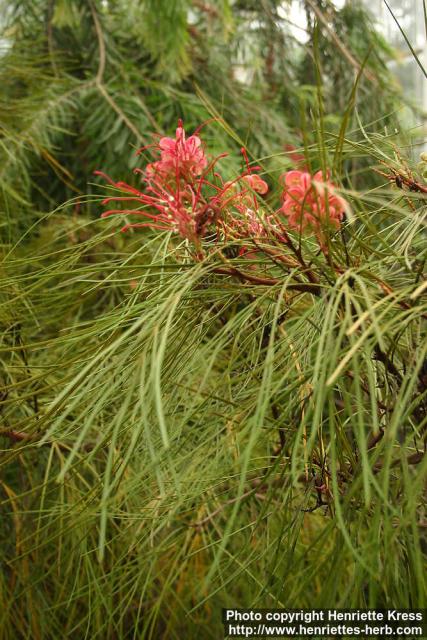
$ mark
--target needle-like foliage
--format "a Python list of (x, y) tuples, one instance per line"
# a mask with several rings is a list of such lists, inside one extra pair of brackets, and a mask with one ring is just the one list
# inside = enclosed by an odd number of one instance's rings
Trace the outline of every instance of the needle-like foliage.
[[(215, 62), (203, 62), (212, 74), (196, 88), (188, 80), (199, 63), (189, 43), (196, 37), (189, 28), (175, 42), (151, 43), (153, 12), (128, 59), (123, 46), (137, 20), (164, 5), (152, 2), (66, 3), (16, 2), (18, 26), (29, 39), (28, 25), (47, 17), (49, 48), (26, 62), (14, 43), (3, 62), (23, 71), (44, 69), (45, 83), (19, 80), (22, 95), (13, 94), (22, 111), (2, 131), (5, 177), (0, 280), (0, 402), (2, 567), (0, 597), (0, 636), (6, 638), (221, 638), (221, 607), (424, 607), (426, 602), (425, 555), (425, 504), (427, 400), (425, 167), (412, 157), (402, 133), (386, 130), (391, 116), (368, 103), (375, 69), (362, 58), (353, 76), (339, 114), (331, 109), (321, 41), (331, 27), (320, 33), (326, 2), (308, 2), (317, 19), (307, 51), (314, 61), (313, 85), (297, 90), (297, 79), (288, 99), (301, 101), (300, 128), (281, 102), (253, 104), (254, 130), (242, 116), (252, 91), (264, 91), (260, 82), (249, 89), (225, 77), (233, 92), (221, 97), (213, 91)], [(275, 215), (283, 203), (279, 174), (293, 167), (329, 175), (349, 207), (337, 226), (321, 236), (288, 225), (286, 239), (274, 235), (274, 224), (255, 242), (238, 234), (201, 234), (195, 251), (193, 238), (154, 228), (120, 230), (116, 215), (101, 220), (103, 198), (121, 194), (88, 175), (96, 168), (141, 188), (140, 176), (132, 177), (132, 167), (148, 162), (131, 154), (130, 144), (150, 143), (150, 131), (171, 134), (178, 114), (198, 123), (211, 115), (201, 134), (214, 154), (230, 151), (214, 168), (228, 179), (247, 175), (237, 148), (247, 142), (249, 161), (256, 160), (270, 193), (250, 192), (261, 220)], [(200, 28), (229, 37), (235, 23), (263, 5), (265, 23), (275, 20), (278, 3), (166, 3), (179, 31), (183, 14)], [(58, 199), (84, 175), (93, 182), (89, 196), (78, 192), (64, 205)], [(179, 61), (167, 84), (161, 70), (172, 50)], [(57, 50), (67, 35), (74, 44), (74, 60)], [(147, 74), (141, 95), (135, 89), (137, 62)], [(128, 15), (127, 32), (113, 28), (113, 14)], [(5, 70), (3, 111), (8, 111), (8, 92), (16, 91)], [(88, 28), (88, 51), (76, 46)], [(36, 97), (50, 90), (52, 102), (43, 104)], [(385, 103), (396, 99), (382, 87)], [(129, 93), (122, 92), (121, 78), (127, 78)], [(92, 64), (90, 44), (99, 55)]]

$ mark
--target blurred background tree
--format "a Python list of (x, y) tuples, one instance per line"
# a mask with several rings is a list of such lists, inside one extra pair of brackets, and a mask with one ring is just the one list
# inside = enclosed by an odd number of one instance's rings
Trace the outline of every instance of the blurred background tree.
[[(12, 0), (3, 4), (0, 70), (0, 170), (2, 187), (1, 210), (15, 222), (6, 227), (19, 233), (32, 220), (68, 199), (90, 192), (91, 172), (100, 168), (116, 177), (137, 163), (132, 150), (148, 142), (150, 132), (171, 132), (180, 116), (190, 130), (215, 113), (232, 123), (236, 136), (246, 143), (255, 156), (264, 157), (284, 149), (286, 145), (301, 146), (300, 129), (316, 129), (317, 86), (321, 83), (327, 125), (336, 132), (356, 77), (364, 64), (358, 89), (357, 110), (363, 122), (381, 131), (394, 117), (397, 90), (385, 65), (391, 53), (358, 2), (347, 3), (338, 11), (330, 0), (305, 0), (298, 4), (299, 12), (306, 14), (306, 27), (294, 24), (289, 2), (280, 0)], [(211, 142), (214, 152), (225, 147), (219, 131)], [(380, 91), (381, 101), (372, 98)]]

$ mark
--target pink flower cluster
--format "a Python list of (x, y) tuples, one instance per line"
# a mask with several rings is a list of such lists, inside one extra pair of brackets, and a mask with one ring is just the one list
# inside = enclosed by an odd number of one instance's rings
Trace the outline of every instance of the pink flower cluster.
[(142, 221), (125, 224), (123, 230), (133, 227), (148, 227), (161, 230), (171, 230), (194, 243), (200, 255), (201, 242), (209, 231), (209, 238), (245, 238), (268, 237), (269, 233), (284, 239), (282, 220), (291, 229), (315, 233), (322, 245), (327, 228), (337, 229), (348, 207), (347, 202), (337, 194), (335, 186), (318, 171), (313, 177), (305, 171), (290, 170), (282, 176), (284, 187), (281, 207), (275, 214), (263, 215), (259, 208), (260, 197), (268, 194), (268, 184), (256, 172), (260, 167), (251, 167), (245, 149), (241, 149), (246, 165), (245, 170), (233, 180), (225, 181), (216, 168), (217, 162), (228, 154), (223, 154), (209, 161), (203, 143), (197, 132), (187, 138), (182, 122), (178, 122), (175, 138), (162, 137), (154, 144), (141, 149), (139, 153), (153, 147), (157, 158), (143, 169), (134, 170), (141, 175), (142, 185), (140, 189), (123, 182), (115, 182), (101, 172), (94, 172), (102, 176), (114, 187), (124, 194), (105, 198), (104, 205), (113, 201), (120, 204), (132, 202), (136, 206), (130, 209), (122, 208), (111, 209), (103, 213), (103, 217), (114, 215), (127, 215), (138, 216)]
[(312, 176), (308, 172), (293, 170), (283, 175), (284, 189), (282, 196), (283, 202), (280, 210), (286, 217), (290, 227), (301, 232), (308, 230), (313, 231), (317, 234), (324, 232), (326, 227), (339, 228), (341, 220), (348, 209), (348, 203), (336, 193), (336, 187), (328, 179), (324, 180), (321, 170)]
[[(244, 217), (249, 205), (256, 209), (258, 205), (254, 193), (267, 194), (268, 184), (252, 171), (258, 169), (250, 166), (243, 149), (247, 169), (233, 181), (225, 181), (216, 170), (215, 166), (219, 159), (227, 154), (222, 154), (209, 163), (200, 136), (194, 134), (187, 138), (181, 121), (179, 121), (175, 138), (162, 137), (155, 145), (151, 145), (159, 155), (159, 159), (149, 164), (143, 169), (136, 168), (135, 172), (141, 174), (144, 188), (138, 189), (124, 182), (115, 182), (99, 170), (94, 173), (103, 177), (114, 187), (125, 193), (125, 196), (112, 196), (104, 199), (103, 204), (133, 202), (141, 206), (131, 209), (111, 209), (103, 213), (102, 217), (113, 215), (135, 215), (143, 218), (142, 222), (125, 224), (122, 230), (134, 227), (149, 227), (161, 230), (171, 230), (193, 242), (199, 244), (209, 226), (214, 226), (218, 232), (226, 229), (230, 230), (230, 224), (225, 219), (232, 211)], [(253, 229), (253, 220), (248, 226)]]
[(158, 145), (160, 153), (160, 160), (146, 166), (146, 175), (151, 177), (162, 176), (163, 180), (172, 180), (178, 177), (183, 177), (190, 181), (196, 176), (200, 176), (208, 163), (202, 144), (201, 140), (197, 135), (193, 135), (186, 139), (186, 135), (183, 126), (182, 121), (179, 121), (175, 139), (167, 137), (161, 138)]

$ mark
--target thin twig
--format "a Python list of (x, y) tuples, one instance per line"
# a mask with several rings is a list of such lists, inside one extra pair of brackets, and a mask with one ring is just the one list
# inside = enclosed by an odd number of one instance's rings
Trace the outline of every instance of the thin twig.
[[(274, 286), (281, 283), (281, 280), (277, 278), (271, 278), (252, 275), (241, 271), (235, 267), (215, 267), (212, 271), (215, 273), (226, 275), (230, 275), (238, 278), (242, 281), (246, 281), (255, 284), (270, 286)], [(287, 286), (287, 290), (297, 290), (303, 292), (313, 293), (315, 295), (320, 295), (321, 289), (318, 284), (308, 283), (292, 283)]]
[(324, 15), (312, 0), (306, 0), (308, 4), (320, 22), (321, 22), (329, 36), (333, 41), (342, 54), (352, 66), (356, 69), (358, 73), (362, 72), (369, 81), (376, 85), (378, 84), (376, 77), (371, 72), (366, 69), (362, 69), (361, 65), (352, 54), (345, 46), (328, 24), (328, 22)]
[(92, 0), (89, 0), (89, 3), (93, 19), (98, 41), (98, 45), (99, 59), (98, 69), (96, 77), (96, 82), (102, 85), (105, 70), (106, 62), (106, 53), (105, 42), (100, 24), (96, 10), (93, 4)]
[[(37, 441), (38, 438), (32, 435), (19, 431), (12, 429), (8, 429), (0, 432), (0, 437), (5, 437), (11, 440), (16, 443), (20, 442), (24, 442), (30, 444), (38, 444)], [(47, 441), (42, 443), (43, 446), (51, 446), (56, 445), (60, 449), (69, 452), (71, 448), (63, 443), (56, 441)]]
[(91, 0), (90, 1), (90, 6), (92, 14), (98, 42), (99, 60), (98, 68), (95, 80), (95, 85), (108, 103), (121, 119), (127, 127), (135, 136), (140, 145), (144, 140), (138, 130), (129, 119), (113, 98), (108, 92), (103, 82), (106, 65), (106, 52), (105, 41), (100, 22), (95, 9)]

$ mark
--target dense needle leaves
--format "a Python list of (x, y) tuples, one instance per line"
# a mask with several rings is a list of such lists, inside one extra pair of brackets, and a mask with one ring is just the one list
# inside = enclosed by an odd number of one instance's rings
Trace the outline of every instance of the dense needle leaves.
[[(304, 46), (292, 40), (279, 2), (10, 2), (5, 16), (7, 45), (0, 70), (2, 209), (1, 227), (0, 312), (1, 523), (2, 551), (0, 626), (3, 638), (217, 638), (222, 636), (221, 607), (425, 607), (425, 513), (427, 373), (425, 254), (425, 165), (398, 122), (399, 98), (381, 61), (388, 51), (372, 30), (365, 51), (355, 34), (364, 15), (356, 5), (336, 12), (328, 2), (307, 1), (309, 40)], [(215, 168), (228, 181), (240, 175), (259, 216), (273, 216), (285, 201), (279, 175), (291, 171), (328, 176), (349, 208), (321, 238), (312, 229), (287, 226), (287, 240), (270, 232), (249, 247), (250, 234), (205, 233), (194, 250), (193, 237), (158, 228), (131, 228), (120, 234), (117, 216), (101, 218), (103, 199), (121, 194), (93, 174), (95, 168), (141, 189), (141, 175), (131, 171), (150, 162), (149, 150), (136, 157), (136, 148), (149, 144), (153, 134), (173, 137), (177, 119), (183, 118), (189, 135), (204, 121), (201, 135), (213, 157), (228, 151)], [(239, 150), (243, 146), (269, 192), (253, 178)], [(242, 67), (253, 72), (243, 83), (232, 73)], [(200, 177), (206, 165), (199, 155)]]

